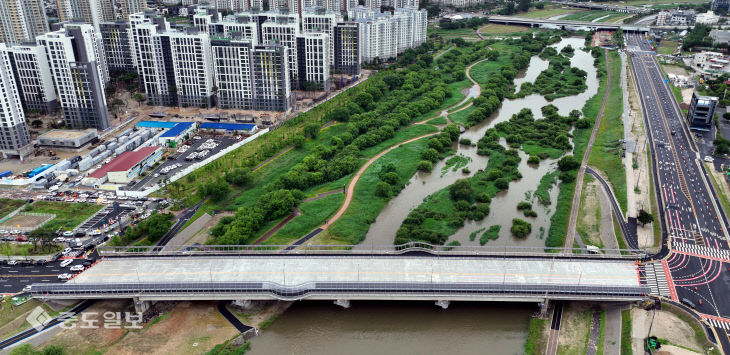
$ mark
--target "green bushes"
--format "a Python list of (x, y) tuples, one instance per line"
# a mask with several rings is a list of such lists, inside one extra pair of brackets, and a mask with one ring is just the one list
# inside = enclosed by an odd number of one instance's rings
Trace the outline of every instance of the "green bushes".
[(135, 226), (130, 228), (122, 235), (113, 237), (109, 244), (116, 246), (128, 245), (139, 239), (144, 238), (141, 244), (146, 245), (153, 245), (163, 236), (169, 231), (173, 224), (172, 220), (173, 215), (169, 213), (165, 214), (160, 214), (155, 212), (148, 218), (142, 221)]
[(433, 164), (431, 161), (425, 160), (421, 160), (418, 164), (417, 169), (420, 171), (430, 172), (433, 168)]
[(501, 229), (501, 225), (493, 225), (486, 231), (481, 235), (480, 240), (480, 245), (484, 245), (490, 240), (495, 240), (499, 238), (499, 233)]
[(512, 221), (511, 233), (516, 237), (523, 238), (530, 234), (531, 230), (531, 223), (515, 217)]
[(587, 73), (579, 68), (571, 67), (569, 57), (573, 56), (574, 50), (569, 44), (558, 54), (554, 48), (548, 47), (540, 54), (541, 58), (550, 60), (548, 68), (539, 74), (534, 83), (527, 82), (522, 85), (519, 92), (512, 96), (519, 97), (524, 97), (533, 93), (538, 93), (543, 96), (549, 101), (562, 97), (575, 95), (585, 91), (587, 87), (586, 82)]

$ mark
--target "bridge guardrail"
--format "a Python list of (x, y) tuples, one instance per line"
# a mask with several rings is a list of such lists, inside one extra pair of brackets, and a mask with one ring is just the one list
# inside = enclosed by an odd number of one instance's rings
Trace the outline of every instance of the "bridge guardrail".
[(99, 255), (107, 257), (122, 256), (186, 256), (260, 254), (267, 255), (287, 254), (289, 255), (308, 254), (355, 255), (392, 255), (419, 252), (435, 255), (492, 256), (535, 256), (544, 257), (549, 256), (594, 259), (625, 259), (630, 260), (639, 259), (647, 254), (645, 250), (629, 249), (602, 249), (600, 253), (580, 254), (581, 248), (561, 248), (505, 246), (501, 247), (489, 246), (444, 246), (418, 242), (413, 242), (399, 245), (372, 245), (370, 249), (353, 249), (353, 245), (300, 245), (293, 249), (287, 249), (292, 245), (198, 245), (178, 246), (174, 248), (167, 247), (164, 251), (154, 246), (103, 246), (98, 248)]
[(296, 300), (319, 295), (331, 295), (335, 297), (346, 295), (407, 295), (458, 296), (500, 295), (531, 296), (550, 298), (558, 296), (577, 297), (588, 297), (643, 298), (651, 291), (648, 287), (640, 286), (632, 287), (585, 285), (519, 284), (489, 283), (447, 283), (419, 282), (409, 283), (387, 282), (309, 282), (297, 285), (283, 285), (272, 282), (218, 282), (180, 283), (92, 283), (76, 284), (72, 282), (60, 284), (32, 284), (30, 293), (36, 298), (82, 297), (93, 298), (116, 297), (145, 297), (206, 295), (245, 294), (288, 300)]

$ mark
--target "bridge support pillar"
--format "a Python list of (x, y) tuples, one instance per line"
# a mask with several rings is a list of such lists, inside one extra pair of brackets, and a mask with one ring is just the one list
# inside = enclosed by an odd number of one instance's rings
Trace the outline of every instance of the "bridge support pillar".
[(547, 318), (548, 314), (549, 304), (550, 306), (550, 301), (549, 299), (545, 299), (544, 301), (539, 304), (540, 308), (540, 317), (538, 318)]
[(435, 302), (435, 304), (443, 309), (447, 309), (449, 307), (450, 303), (450, 301), (448, 300), (439, 300)]
[(135, 308), (135, 312), (139, 313), (143, 313), (147, 311), (150, 307), (152, 302), (148, 301), (142, 301), (138, 298), (136, 297), (134, 298), (133, 299), (134, 306)]
[(350, 308), (351, 304), (350, 305), (350, 300), (346, 299), (338, 299), (334, 301), (334, 304), (342, 307), (348, 309), (346, 308)]

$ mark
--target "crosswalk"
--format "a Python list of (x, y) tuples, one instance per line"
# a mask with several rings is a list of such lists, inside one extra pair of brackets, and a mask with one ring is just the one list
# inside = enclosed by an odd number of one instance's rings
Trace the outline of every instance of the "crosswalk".
[(706, 319), (711, 326), (715, 328), (719, 328), (727, 330), (730, 330), (730, 323), (728, 322), (719, 321), (711, 318), (706, 318)]
[(726, 250), (710, 248), (709, 247), (690, 244), (684, 243), (674, 243), (672, 248), (678, 251), (708, 256), (716, 258), (730, 260), (730, 251)]
[(671, 298), (671, 295), (669, 287), (667, 283), (667, 279), (661, 262), (655, 262), (653, 263), (645, 264), (644, 267), (646, 278), (646, 283), (650, 288), (653, 295), (661, 296), (667, 298)]

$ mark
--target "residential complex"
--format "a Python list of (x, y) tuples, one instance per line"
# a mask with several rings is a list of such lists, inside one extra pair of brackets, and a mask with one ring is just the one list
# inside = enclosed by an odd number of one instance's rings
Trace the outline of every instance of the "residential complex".
[(37, 37), (37, 44), (44, 48), (49, 61), (52, 74), (66, 126), (73, 128), (95, 128), (103, 130), (109, 127), (109, 119), (104, 91), (105, 85), (110, 80), (104, 54), (101, 35), (90, 24), (63, 24), (59, 29)]
[(82, 23), (92, 24), (95, 29), (99, 30), (99, 23), (107, 21), (114, 21), (114, 16), (113, 7), (110, 0), (57, 0), (58, 17), (60, 22), (70, 22), (72, 21)]
[(458, 8), (465, 8), (474, 6), (486, 3), (486, 0), (436, 0), (431, 3), (447, 7)]
[(20, 96), (13, 75), (11, 61), (5, 44), (0, 43), (0, 90), (4, 94), (0, 96), (0, 150), (4, 157), (18, 155), (22, 156), (20, 149), (30, 144), (30, 138), (26, 124)]
[(33, 41), (36, 36), (46, 33), (49, 28), (43, 2), (42, 0), (2, 0), (0, 3), (0, 42), (8, 44), (13, 44), (20, 43), (24, 41)]
[(426, 41), (427, 14), (425, 9), (407, 8), (396, 9), (393, 13), (383, 13), (377, 10), (371, 10), (364, 7), (357, 7), (349, 11), (349, 18), (360, 24), (361, 55), (364, 62), (370, 62), (376, 59), (384, 60), (397, 57), (398, 53), (401, 53), (409, 48), (415, 48)]

